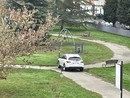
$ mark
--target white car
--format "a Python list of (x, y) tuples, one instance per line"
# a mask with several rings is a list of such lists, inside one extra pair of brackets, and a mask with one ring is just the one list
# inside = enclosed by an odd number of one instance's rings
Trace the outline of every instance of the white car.
[(78, 55), (80, 54), (64, 54), (63, 57), (59, 58), (58, 61), (58, 68), (62, 68), (63, 70), (70, 69), (70, 68), (73, 69), (79, 69), (81, 71), (85, 70), (84, 69), (84, 64), (82, 58)]

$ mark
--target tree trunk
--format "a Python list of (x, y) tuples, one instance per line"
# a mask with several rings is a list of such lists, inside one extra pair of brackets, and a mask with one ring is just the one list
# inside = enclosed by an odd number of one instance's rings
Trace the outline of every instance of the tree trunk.
[(115, 24), (117, 22), (113, 22), (113, 27), (116, 27)]
[(64, 20), (61, 20), (61, 24), (60, 31), (64, 28)]

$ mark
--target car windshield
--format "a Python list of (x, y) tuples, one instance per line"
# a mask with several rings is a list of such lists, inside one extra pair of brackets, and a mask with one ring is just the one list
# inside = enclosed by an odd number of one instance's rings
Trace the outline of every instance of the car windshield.
[(82, 59), (79, 57), (70, 57), (69, 60), (76, 61), (80, 61)]

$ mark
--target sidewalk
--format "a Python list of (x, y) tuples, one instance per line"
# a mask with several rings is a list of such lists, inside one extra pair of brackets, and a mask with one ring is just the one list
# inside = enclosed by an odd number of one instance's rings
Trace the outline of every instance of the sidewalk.
[[(97, 78), (94, 76), (88, 73), (84, 72), (68, 72), (64, 71), (62, 72), (63, 76), (64, 76), (72, 80), (79, 85), (84, 88), (91, 91), (101, 94), (103, 97), (104, 98), (120, 98), (120, 90), (116, 88), (115, 88), (114, 84), (109, 84), (111, 83), (106, 82), (99, 78)], [(49, 70), (53, 70), (60, 73), (61, 72), (60, 69), (59, 69), (56, 67), (48, 67), (32, 66), (25, 66), (25, 68), (41, 69)], [(123, 90), (123, 98), (130, 98), (130, 92), (129, 92), (125, 90)], [(20, 68), (24, 68), (20, 66), (22, 65), (18, 65), (14, 67)]]
[[(105, 82), (102, 80), (91, 75), (91, 74), (83, 72), (63, 72), (63, 75), (66, 77), (71, 79), (75, 82), (80, 85), (84, 88), (91, 91), (101, 94), (103, 97), (104, 98), (120, 98), (120, 90), (116, 88), (115, 87), (115, 86), (109, 83)], [(130, 92), (129, 92), (125, 90), (123, 90), (123, 98), (130, 98)]]
[[(91, 91), (101, 94), (103, 97), (104, 98), (120, 98), (120, 90), (116, 88), (115, 88), (114, 84), (111, 84), (106, 82), (101, 79), (97, 78), (96, 77), (91, 75), (91, 74), (84, 72), (64, 72), (66, 71), (62, 72), (64, 76), (68, 78), (73, 80), (75, 82), (80, 85), (84, 88)], [(102, 44), (106, 46), (112, 50), (114, 54), (113, 58), (111, 59), (117, 59), (121, 61), (124, 61), (124, 63), (130, 63), (130, 50), (125, 46), (118, 45), (113, 43), (106, 42), (98, 40), (90, 40), (77, 37), (73, 37), (76, 38), (78, 38), (82, 40), (90, 41)], [(61, 71), (56, 67), (47, 67), (31, 66), (25, 66), (25, 68), (43, 69), (49, 70), (53, 70), (59, 72)], [(102, 64), (105, 62), (100, 62), (100, 63), (85, 65), (85, 68), (102, 67)], [(123, 90), (123, 98), (130, 98), (130, 92), (129, 92), (125, 90)], [(19, 65), (15, 66), (18, 68), (23, 68)]]

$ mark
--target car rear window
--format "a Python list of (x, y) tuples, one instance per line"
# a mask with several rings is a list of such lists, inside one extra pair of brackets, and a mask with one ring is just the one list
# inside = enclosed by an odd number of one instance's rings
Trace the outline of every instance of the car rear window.
[(79, 57), (70, 57), (69, 60), (76, 61), (80, 61), (82, 59)]

